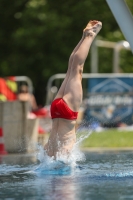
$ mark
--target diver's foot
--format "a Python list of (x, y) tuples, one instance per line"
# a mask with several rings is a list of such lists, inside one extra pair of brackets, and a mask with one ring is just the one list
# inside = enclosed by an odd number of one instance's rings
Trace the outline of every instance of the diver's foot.
[(98, 33), (102, 27), (102, 23), (99, 21), (95, 20), (91, 20), (91, 22), (90, 20), (86, 27), (83, 31), (84, 37), (88, 37), (89, 36), (94, 38)]

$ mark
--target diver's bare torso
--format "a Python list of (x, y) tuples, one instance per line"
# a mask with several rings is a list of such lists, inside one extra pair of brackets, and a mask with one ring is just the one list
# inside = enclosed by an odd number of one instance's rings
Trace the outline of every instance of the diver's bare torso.
[(76, 135), (75, 128), (76, 120), (69, 120), (60, 118), (56, 118), (52, 120), (52, 130), (50, 134), (49, 140), (45, 147), (46, 150), (48, 155), (55, 158), (58, 156), (63, 155), (69, 154), (69, 153), (72, 149), (76, 141)]

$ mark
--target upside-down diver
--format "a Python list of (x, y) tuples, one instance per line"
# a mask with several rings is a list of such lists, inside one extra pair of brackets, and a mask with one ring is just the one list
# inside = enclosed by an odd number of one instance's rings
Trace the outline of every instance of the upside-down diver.
[(82, 90), (82, 76), (84, 64), (89, 52), (90, 47), (94, 39), (102, 27), (102, 23), (101, 22), (96, 20), (93, 20), (88, 23), (86, 27), (83, 31), (83, 34), (81, 39), (75, 48), (70, 56), (66, 76), (56, 96), (51, 105), (52, 130), (51, 131), (49, 139), (47, 143), (44, 148), (49, 156), (54, 158), (55, 159), (60, 155), (69, 155), (71, 152), (76, 141), (76, 133), (75, 128), (76, 124), (76, 120), (78, 116), (78, 111), (80, 107), (82, 100), (83, 93)]

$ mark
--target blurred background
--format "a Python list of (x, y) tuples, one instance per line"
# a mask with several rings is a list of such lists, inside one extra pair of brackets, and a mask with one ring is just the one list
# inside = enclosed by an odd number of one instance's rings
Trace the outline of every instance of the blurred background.
[[(15, 76), (27, 76), (32, 80), (34, 88), (34, 93), (38, 106), (44, 106), (46, 102), (46, 87), (49, 77), (57, 73), (65, 73), (67, 69), (68, 58), (73, 49), (81, 37), (82, 31), (90, 19), (95, 19), (103, 22), (103, 27), (98, 37), (101, 40), (117, 42), (125, 39), (105, 0), (95, 0), (91, 1), (87, 0), (82, 1), (70, 0), (65, 1), (61, 0), (56, 1), (50, 0), (15, 0), (9, 1), (1, 0), (0, 3), (0, 48), (0, 77)], [(99, 55), (99, 73), (112, 73), (112, 57), (113, 51), (110, 49), (100, 48)], [(127, 73), (133, 73), (133, 57), (130, 51), (122, 50), (120, 53), (120, 72)], [(86, 61), (84, 73), (90, 73), (90, 54)], [(133, 13), (133, 0), (126, 0), (131, 12)]]

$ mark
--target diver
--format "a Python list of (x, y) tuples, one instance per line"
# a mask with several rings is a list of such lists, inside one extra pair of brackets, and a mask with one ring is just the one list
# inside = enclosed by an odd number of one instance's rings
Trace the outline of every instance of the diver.
[(86, 58), (87, 58), (90, 47), (94, 39), (102, 27), (102, 23), (100, 21), (94, 20), (90, 20), (83, 32), (83, 34), (81, 39), (75, 48), (70, 56), (66, 76), (56, 96), (52, 103), (50, 108), (51, 112), (52, 124), (52, 129), (47, 143), (44, 148), (47, 152), (48, 156), (53, 157), (56, 159), (61, 155), (69, 155), (71, 152), (76, 141), (76, 132), (75, 128), (76, 124), (76, 120), (78, 116), (78, 111), (80, 107), (82, 100), (83, 93), (82, 90), (82, 77), (83, 69)]

